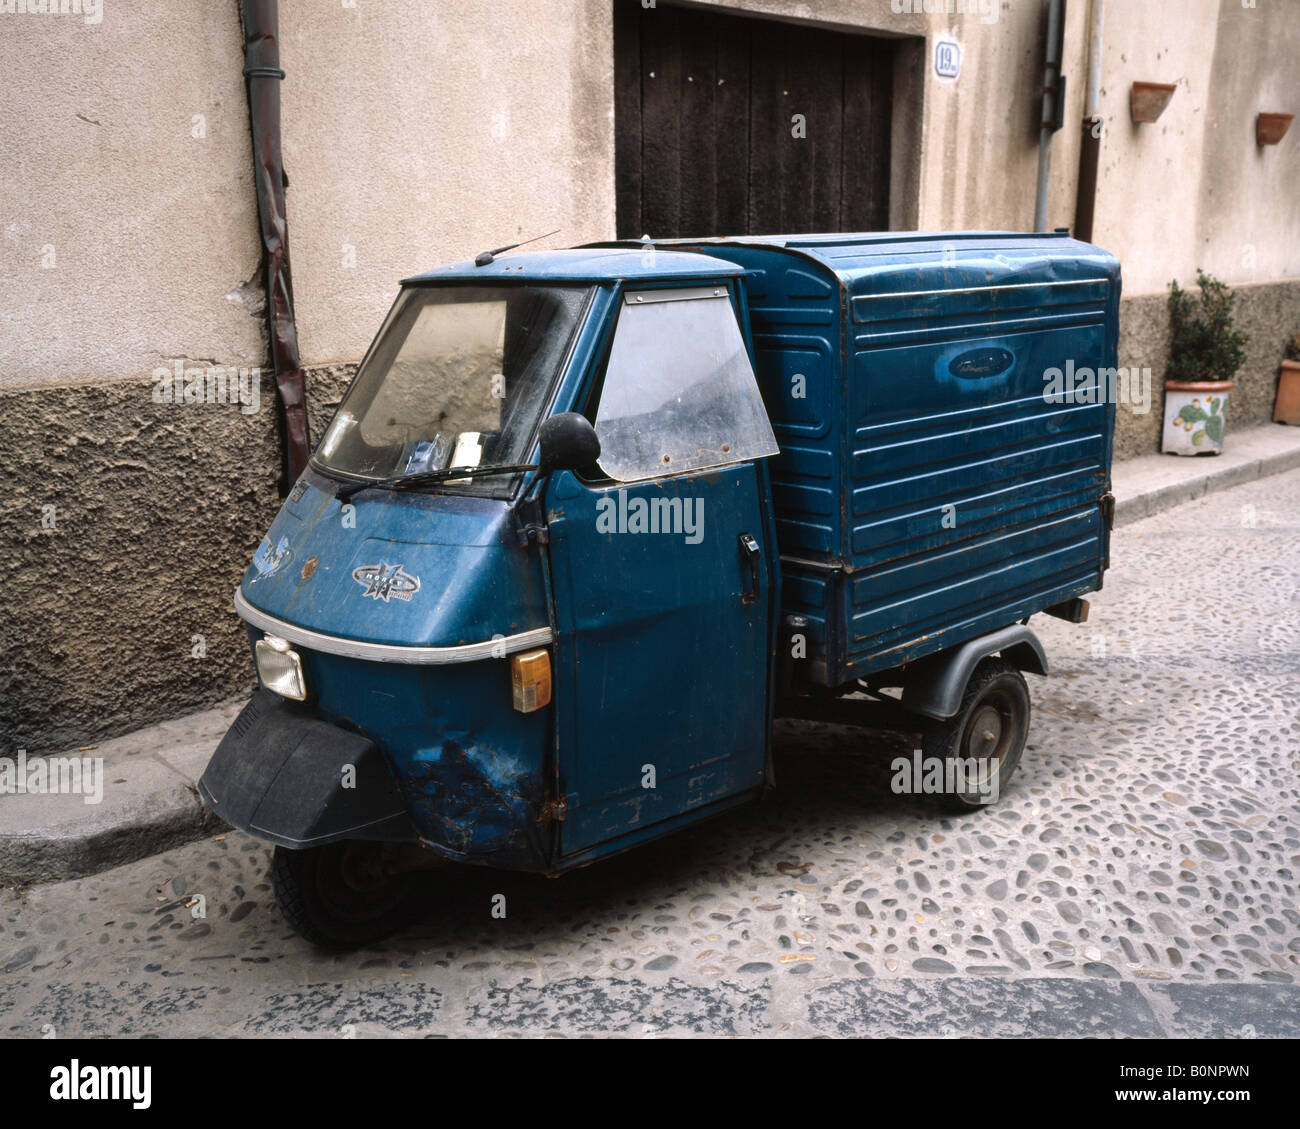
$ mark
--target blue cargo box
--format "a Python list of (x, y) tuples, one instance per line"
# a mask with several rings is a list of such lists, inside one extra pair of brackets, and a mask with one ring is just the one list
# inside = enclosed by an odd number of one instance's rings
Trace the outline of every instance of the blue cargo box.
[(759, 380), (781, 449), (771, 468), (783, 577), (783, 612), (806, 619), (813, 680), (831, 686), (895, 667), (1002, 627), (1101, 587), (1108, 551), (1120, 269), (1114, 256), (1063, 234), (982, 233), (818, 235), (663, 241), (659, 246), (699, 251), (744, 266)]

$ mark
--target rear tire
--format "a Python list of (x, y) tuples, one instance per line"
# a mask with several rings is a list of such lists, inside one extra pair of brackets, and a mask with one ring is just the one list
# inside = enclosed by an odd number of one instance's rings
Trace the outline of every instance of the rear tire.
[(391, 853), (387, 844), (379, 842), (344, 841), (304, 850), (291, 850), (277, 845), (272, 859), (272, 879), (280, 911), (293, 929), (311, 943), (328, 949), (349, 950), (382, 940), (420, 917), (421, 908), (418, 893), (419, 873), (390, 873), (384, 866)]
[[(927, 797), (938, 810), (962, 815), (988, 806), (1003, 795), (1021, 759), (1028, 733), (1031, 713), (1029, 691), (1022, 673), (1012, 664), (1000, 658), (985, 658), (973, 670), (957, 714), (949, 719), (933, 722), (926, 728), (921, 746), (926, 763), (936, 757), (944, 762), (945, 782), (949, 781), (949, 763), (962, 760), (967, 774), (951, 776), (960, 786)], [(960, 788), (962, 781), (972, 787)]]

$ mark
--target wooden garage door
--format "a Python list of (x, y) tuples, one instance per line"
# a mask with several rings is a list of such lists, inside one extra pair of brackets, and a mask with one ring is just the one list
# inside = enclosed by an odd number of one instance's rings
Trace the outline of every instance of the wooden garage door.
[[(887, 229), (893, 50), (891, 41), (780, 22), (670, 6), (643, 7), (640, 0), (615, 0), (617, 226), (619, 238), (658, 237), (880, 230)], [(797, 137), (796, 115), (803, 115), (805, 137)]]

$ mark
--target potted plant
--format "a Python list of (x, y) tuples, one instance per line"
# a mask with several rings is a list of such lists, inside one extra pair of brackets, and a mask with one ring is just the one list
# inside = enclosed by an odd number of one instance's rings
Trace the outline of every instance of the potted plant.
[(1287, 340), (1282, 363), (1273, 419), (1278, 422), (1300, 426), (1300, 331)]
[(1166, 372), (1164, 422), (1162, 449), (1165, 453), (1185, 455), (1216, 454), (1222, 452), (1228, 395), (1233, 387), (1232, 379), (1243, 363), (1247, 334), (1233, 329), (1233, 294), (1226, 284), (1198, 269), (1199, 304), (1173, 281), (1170, 294), (1171, 337), (1170, 356)]

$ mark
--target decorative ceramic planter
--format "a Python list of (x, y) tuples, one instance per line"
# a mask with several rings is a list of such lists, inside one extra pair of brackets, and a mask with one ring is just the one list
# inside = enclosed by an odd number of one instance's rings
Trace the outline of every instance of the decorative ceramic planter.
[(1135, 81), (1132, 85), (1130, 95), (1130, 109), (1132, 121), (1136, 123), (1152, 123), (1158, 120), (1176, 91), (1176, 84)]
[(1257, 144), (1261, 146), (1274, 145), (1278, 144), (1286, 134), (1295, 115), (1283, 113), (1259, 113), (1257, 119)]
[(1233, 386), (1232, 381), (1182, 382), (1166, 381), (1162, 449), (1164, 453), (1184, 455), (1219, 454), (1223, 447), (1228, 395)]
[(1283, 360), (1281, 370), (1273, 419), (1277, 422), (1294, 425), (1300, 425), (1300, 361)]

